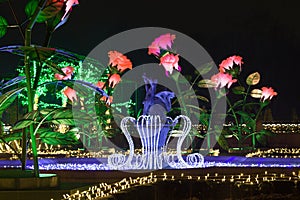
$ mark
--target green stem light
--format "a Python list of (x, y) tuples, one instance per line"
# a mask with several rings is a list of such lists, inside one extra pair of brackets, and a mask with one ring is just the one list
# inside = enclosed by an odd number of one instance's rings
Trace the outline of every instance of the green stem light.
[(235, 122), (237, 126), (238, 134), (238, 139), (239, 137), (238, 141), (239, 145), (240, 145), (242, 133), (241, 132), (241, 127), (239, 125), (240, 123), (239, 122), (236, 114), (230, 101), (226, 95), (226, 101), (231, 109), (230, 109), (233, 115)]
[[(33, 103), (34, 91), (31, 86), (31, 82), (30, 63), (30, 58), (25, 51), (24, 58), (25, 71), (26, 79), (27, 94), (28, 102), (28, 112), (32, 112), (33, 110)], [(31, 32), (33, 27), (36, 22), (37, 18), (39, 14), (46, 4), (47, 0), (42, 0), (37, 7), (26, 28), (25, 33), (25, 42), (24, 46), (26, 47), (30, 47), (31, 43)], [(34, 127), (32, 123), (29, 128), (31, 140), (33, 157), (34, 165), (34, 169), (33, 169), (35, 177), (39, 177), (39, 172), (38, 159), (36, 143), (36, 138), (34, 134)]]

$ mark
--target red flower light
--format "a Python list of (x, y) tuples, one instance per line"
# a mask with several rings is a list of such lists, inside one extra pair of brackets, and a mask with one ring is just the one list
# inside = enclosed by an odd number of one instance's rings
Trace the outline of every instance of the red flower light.
[(77, 99), (76, 91), (75, 90), (69, 87), (67, 87), (63, 92), (68, 98), (69, 99), (70, 99), (73, 103), (75, 99), (77, 102)]
[(96, 84), (96, 86), (100, 88), (100, 89), (104, 89), (105, 87), (105, 82), (98, 81)]
[(109, 51), (108, 53), (109, 59), (110, 57), (109, 64), (109, 65), (116, 66), (119, 71), (122, 72), (127, 69), (132, 69), (132, 64), (130, 60), (124, 55), (121, 53), (117, 51)]
[(114, 88), (116, 84), (118, 84), (121, 80), (121, 78), (119, 74), (114, 74), (110, 76), (109, 81), (109, 86), (113, 88)]
[(174, 68), (179, 71), (181, 71), (181, 69), (179, 65), (178, 64), (179, 59), (179, 55), (167, 54), (165, 55), (164, 56), (160, 58), (160, 65), (161, 65), (165, 68), (166, 76), (169, 76), (168, 71), (171, 75), (173, 71), (173, 67)]
[(57, 73), (53, 76), (55, 76), (55, 79), (60, 80), (66, 80), (71, 79), (72, 73), (73, 75), (74, 68), (70, 66), (67, 66), (67, 67), (60, 69), (64, 72), (65, 76), (60, 74), (57, 74)]
[(113, 96), (109, 96), (108, 98), (105, 96), (103, 96), (99, 99), (105, 101), (108, 105), (112, 105), (111, 104), (113, 101)]
[(268, 87), (262, 87), (261, 101), (263, 101), (263, 102), (268, 99), (271, 100), (273, 97), (274, 96), (278, 95), (276, 94), (278, 93), (274, 91), (272, 87), (266, 88)]

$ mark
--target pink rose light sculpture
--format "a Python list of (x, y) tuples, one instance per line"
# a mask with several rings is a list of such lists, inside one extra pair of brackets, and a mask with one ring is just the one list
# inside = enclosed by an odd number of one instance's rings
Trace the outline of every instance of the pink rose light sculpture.
[[(102, 77), (100, 77), (98, 82), (93, 84), (103, 91), (108, 94), (109, 98), (105, 97), (99, 99), (106, 101), (107, 105), (112, 103), (112, 95), (114, 87), (121, 81), (121, 74), (125, 72), (127, 70), (131, 70), (132, 68), (132, 63), (126, 56), (121, 53), (117, 51), (109, 51), (108, 54), (109, 59), (108, 68), (109, 69), (107, 74), (102, 74)], [(74, 72), (74, 67), (70, 66), (68, 66), (61, 69), (63, 73), (64, 74), (60, 74), (56, 73), (54, 76), (56, 80), (71, 80)], [(74, 89), (68, 87), (62, 92), (70, 99), (74, 104), (74, 100), (77, 100), (76, 92)]]
[(177, 54), (178, 55), (169, 54), (169, 53), (165, 55), (160, 58), (160, 65), (162, 65), (163, 66), (165, 70), (166, 76), (169, 76), (170, 73), (171, 75), (173, 71), (173, 67), (174, 68), (179, 71), (181, 71), (181, 67), (178, 64), (179, 59), (179, 55)]
[(100, 81), (99, 80), (96, 84), (97, 87), (101, 89), (105, 89), (105, 82)]
[(109, 86), (112, 88), (114, 88), (116, 85), (117, 84), (121, 81), (121, 78), (119, 74), (114, 74), (110, 76), (109, 79)]
[(178, 63), (179, 61), (179, 54), (175, 54), (172, 50), (172, 44), (173, 44), (176, 37), (174, 34), (167, 33), (159, 36), (148, 46), (148, 55), (152, 54), (157, 57), (160, 61), (160, 65), (164, 66), (166, 76), (168, 76), (173, 73), (173, 69), (176, 69), (177, 71), (181, 71), (181, 68)]
[(157, 56), (161, 55), (160, 54), (161, 49), (166, 50), (172, 47), (173, 42), (176, 37), (174, 34), (167, 33), (167, 34), (162, 35), (156, 38), (148, 47), (148, 55), (153, 54)]
[(212, 82), (217, 86), (215, 86), (216, 90), (218, 88), (222, 88), (226, 86), (227, 84), (227, 89), (228, 87), (229, 89), (232, 84), (233, 83), (237, 82), (237, 79), (232, 79), (232, 75), (224, 73), (221, 73), (221, 72), (217, 74), (212, 76), (211, 78)]
[[(65, 67), (61, 69), (64, 73), (65, 75), (55, 73), (57, 74), (54, 75), (55, 79), (60, 80), (70, 80), (72, 77), (72, 73), (73, 75), (74, 68), (70, 66), (66, 66), (68, 67)], [(63, 92), (64, 95), (68, 97), (68, 99), (70, 99), (73, 103), (75, 99), (76, 101), (77, 99), (76, 91), (73, 89), (69, 87), (67, 87)]]
[(65, 12), (61, 20), (64, 20), (68, 14), (68, 13), (72, 11), (72, 8), (74, 5), (78, 5), (79, 3), (79, 1), (77, 0), (65, 0), (66, 4)]
[(67, 80), (73, 78), (70, 76), (72, 76), (74, 69), (74, 68), (70, 66), (66, 66), (68, 67), (65, 67), (61, 69), (64, 73), (66, 75), (57, 74), (56, 72), (55, 77), (57, 80)]
[[(199, 87), (207, 88), (214, 87), (217, 94), (217, 99), (226, 98), (226, 102), (229, 107), (227, 111), (227, 116), (226, 120), (230, 121), (231, 126), (226, 128), (220, 127), (222, 134), (234, 136), (238, 141), (238, 146), (242, 147), (243, 143), (248, 137), (252, 137), (252, 148), (255, 148), (257, 141), (263, 143), (262, 137), (264, 134), (268, 134), (266, 130), (258, 130), (257, 125), (259, 118), (271, 99), (278, 94), (276, 93), (272, 87), (252, 88), (259, 84), (260, 80), (260, 74), (257, 72), (251, 73), (244, 81), (241, 75), (242, 70), (243, 58), (237, 54), (226, 58), (219, 65), (219, 72), (211, 77), (211, 79), (204, 79), (199, 82)], [(259, 99), (259, 102), (254, 102), (254, 99)]]
[(263, 101), (263, 102), (268, 99), (270, 100), (274, 97), (272, 96), (275, 96), (277, 95), (277, 91), (276, 93), (272, 87), (267, 88), (269, 87), (262, 87), (261, 91), (262, 89), (261, 97), (261, 101)]
[(108, 54), (110, 59), (109, 61), (109, 65), (116, 66), (117, 68), (120, 72), (124, 72), (127, 69), (132, 69), (132, 64), (131, 62), (126, 56), (119, 52), (115, 51), (109, 51)]
[(68, 98), (69, 99), (73, 102), (75, 101), (73, 100), (77, 101), (77, 97), (76, 92), (75, 90), (69, 87), (67, 87), (63, 92)]
[(229, 70), (233, 68), (234, 64), (239, 65), (240, 67), (240, 72), (241, 70), (241, 66), (243, 63), (242, 58), (243, 57), (239, 56), (233, 55), (235, 56), (231, 56), (224, 60), (219, 64), (219, 71), (223, 73), (226, 71), (224, 70)]

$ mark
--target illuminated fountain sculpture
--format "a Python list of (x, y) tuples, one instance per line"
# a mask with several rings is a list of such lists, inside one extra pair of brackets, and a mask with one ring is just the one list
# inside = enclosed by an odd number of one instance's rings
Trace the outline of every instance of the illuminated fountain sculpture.
[[(181, 115), (177, 116), (173, 121), (170, 117), (168, 120), (172, 122), (170, 125), (170, 133), (164, 146), (160, 147), (159, 144), (161, 134), (164, 124), (163, 124), (159, 115), (142, 115), (137, 119), (130, 117), (123, 118), (121, 122), (121, 128), (129, 144), (129, 155), (119, 153), (113, 154), (108, 157), (108, 166), (112, 169), (124, 170), (125, 169), (162, 169), (164, 166), (174, 168), (195, 168), (203, 166), (204, 162), (204, 159), (202, 155), (198, 153), (193, 153), (186, 156), (186, 159), (183, 158), (181, 149), (183, 142), (187, 136), (191, 128), (191, 121), (187, 116)], [(136, 154), (132, 136), (130, 133), (132, 129), (130, 128), (136, 128), (142, 143), (142, 149), (141, 153), (137, 153)], [(168, 145), (174, 134), (178, 135), (178, 139), (176, 143), (176, 149), (174, 153), (168, 151)], [(175, 125), (180, 123), (180, 130), (174, 130)], [(134, 122), (134, 126), (130, 126), (128, 122)]]
[[(143, 105), (144, 103), (143, 115), (142, 115), (136, 119), (132, 117), (126, 117), (122, 119), (120, 126), (129, 144), (129, 152), (128, 156), (123, 153), (117, 153), (113, 154), (108, 157), (108, 166), (112, 169), (162, 169), (164, 166), (174, 168), (194, 168), (203, 166), (204, 160), (203, 156), (197, 152), (186, 156), (186, 160), (182, 157), (182, 145), (191, 128), (191, 121), (187, 116), (181, 115), (177, 116), (174, 120), (164, 114), (171, 110), (171, 103), (170, 99), (174, 97), (174, 93), (167, 91), (163, 91), (155, 94), (157, 81), (143, 77), (146, 84), (146, 96)], [(141, 152), (136, 152), (133, 140), (134, 134), (137, 132), (142, 145)], [(177, 138), (175, 151), (169, 151), (169, 144), (174, 143), (171, 137), (175, 138), (175, 134)]]

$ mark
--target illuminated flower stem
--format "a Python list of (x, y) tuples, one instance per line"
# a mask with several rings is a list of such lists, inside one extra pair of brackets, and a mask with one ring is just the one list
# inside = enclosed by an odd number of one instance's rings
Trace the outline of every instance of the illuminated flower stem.
[[(245, 107), (247, 98), (251, 87), (252, 86), (248, 85), (246, 93), (244, 93), (243, 105), (242, 110), (243, 111), (245, 111)], [(252, 139), (252, 146), (255, 147), (255, 137), (253, 134)], [(242, 136), (242, 133), (240, 132), (241, 130), (240, 131), (240, 126), (238, 127), (239, 135)], [(243, 121), (241, 117), (241, 124), (243, 124)]]
[[(30, 59), (29, 55), (25, 52), (24, 59), (25, 70), (26, 80), (27, 93), (28, 103), (28, 112), (29, 112), (33, 111), (33, 100), (34, 94), (35, 92), (31, 86), (31, 82), (30, 63)], [(36, 22), (37, 18), (39, 14), (46, 4), (47, 0), (43, 0), (39, 2), (39, 4), (34, 12), (33, 16), (31, 16), (31, 19), (28, 24), (25, 31), (25, 47), (29, 47), (31, 44), (31, 32), (33, 27)], [(33, 171), (35, 176), (35, 177), (39, 177), (39, 171), (36, 142), (36, 138), (34, 134), (34, 128), (33, 124), (29, 126), (29, 131), (31, 139), (31, 146), (33, 155), (34, 167)], [(27, 147), (23, 147), (22, 152), (25, 148)], [(25, 158), (23, 157), (23, 159), (27, 159)], [(24, 157), (24, 152), (23, 155)]]
[[(260, 106), (260, 107), (255, 117), (255, 122), (257, 122), (258, 118), (260, 115), (264, 107), (264, 105), (263, 107), (261, 103)], [(252, 134), (252, 144), (254, 148), (256, 145), (255, 134)], [(257, 129), (256, 131), (257, 126), (255, 123), (254, 131), (253, 129), (254, 133), (256, 133)]]
[(7, 26), (9, 27), (18, 28), (19, 32), (23, 39), (24, 39), (24, 35), (20, 24), (19, 23), (18, 18), (17, 20), (17, 16), (11, 4), (10, 0), (8, 0), (8, 4), (11, 11), (13, 15), (14, 19), (17, 24), (18, 25)]
[[(174, 80), (174, 78), (172, 79), (175, 81), (176, 85), (179, 95), (183, 101), (182, 101), (178, 99), (180, 103), (183, 107), (184, 112), (186, 116), (190, 116), (190, 111), (189, 113), (185, 103), (184, 98), (185, 97), (181, 97), (182, 95), (182, 90), (180, 88), (178, 81)], [(172, 75), (171, 77), (173, 77)]]
[(211, 120), (216, 107), (218, 101), (216, 101), (220, 99), (216, 98), (218, 99), (216, 100), (211, 109), (211, 116), (208, 124), (207, 133), (207, 137), (206, 135), (207, 141), (207, 146), (208, 150), (211, 149), (211, 132), (210, 134), (211, 130), (210, 132), (211, 128)]
[(247, 90), (245, 94), (244, 95), (243, 104), (243, 108), (242, 108), (244, 112), (245, 108), (245, 106), (248, 95), (251, 87), (250, 84), (247, 88)]
[[(186, 106), (184, 102), (185, 101), (181, 101), (182, 107), (183, 105), (183, 109), (184, 111), (186, 116), (189, 116), (189, 114)], [(173, 79), (175, 81), (178, 92), (180, 97), (181, 97), (182, 93), (182, 92), (179, 85), (178, 81), (177, 81)]]
[(228, 97), (226, 95), (226, 101), (228, 104), (230, 108), (231, 112), (233, 115), (235, 122), (237, 126), (237, 135), (238, 133), (237, 137), (239, 146), (241, 145), (241, 138), (242, 134), (241, 130), (241, 126), (239, 126), (240, 123), (239, 122), (236, 114), (230, 101)]
[(22, 130), (22, 148), (21, 163), (21, 169), (24, 170), (26, 169), (26, 165), (27, 149), (27, 128), (26, 128)]

